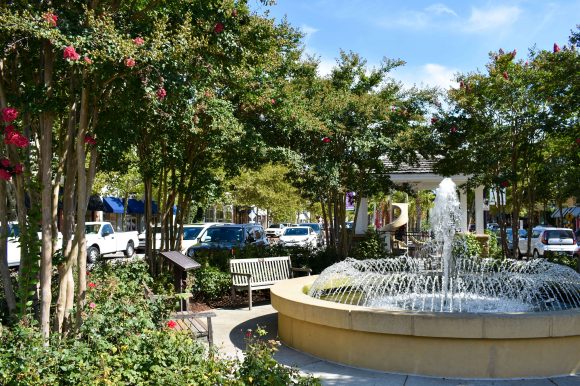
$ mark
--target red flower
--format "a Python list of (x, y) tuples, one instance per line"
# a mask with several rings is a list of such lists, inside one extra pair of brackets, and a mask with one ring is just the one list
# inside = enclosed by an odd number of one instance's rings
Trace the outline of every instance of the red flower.
[(511, 54), (511, 58), (514, 59), (517, 53), (517, 49), (514, 49)]
[(6, 131), (5, 134), (4, 143), (8, 145), (13, 145), (17, 147), (23, 148), (29, 145), (29, 142), (27, 138), (17, 131), (15, 130), (13, 131)]
[(90, 308), (92, 309), (96, 308), (96, 304), (93, 302), (92, 301), (89, 305)]
[(14, 174), (18, 175), (23, 173), (23, 165), (21, 163), (17, 163), (19, 164), (14, 165), (14, 169), (13, 170)]
[(508, 71), (504, 71), (502, 75), (505, 80), (509, 80), (509, 76), (507, 72)]
[(134, 59), (132, 58), (126, 58), (124, 62), (125, 66), (130, 68), (134, 67), (136, 63)]
[(459, 84), (460, 88), (462, 88), (464, 87), (464, 82), (462, 81), (460, 81), (460, 86)]
[(554, 43), (553, 48), (553, 52), (556, 53), (560, 51), (560, 48), (558, 44), (556, 43)]
[(82, 59), (88, 64), (92, 64), (92, 60), (87, 56), (86, 56)]
[(451, 133), (455, 133), (457, 132), (457, 128), (454, 126), (452, 127), (451, 127), (450, 131)]
[(161, 100), (165, 98), (167, 94), (165, 89), (162, 87), (161, 87), (157, 90), (156, 94), (158, 99)]
[(270, 102), (273, 106), (276, 102), (276, 100), (272, 98)]
[(47, 23), (48, 23), (52, 26), (56, 28), (58, 19), (57, 15), (56, 15), (51, 12), (48, 12), (44, 14), (43, 17)]
[(167, 323), (167, 327), (171, 329), (174, 329), (177, 325), (177, 323), (173, 320), (169, 320)]
[(323, 143), (330, 143), (331, 141), (332, 140), (328, 137), (324, 137), (322, 140)]
[(525, 66), (528, 66), (529, 64), (529, 63), (527, 60), (525, 63)]
[(85, 144), (94, 145), (96, 145), (96, 139), (94, 139), (91, 135), (87, 134), (84, 139)]
[(438, 120), (438, 118), (434, 117), (432, 117), (431, 120), (431, 124), (435, 124)]
[(3, 168), (7, 168), (10, 167), (10, 162), (7, 158), (4, 158), (0, 159), (0, 164)]
[(224, 31), (224, 25), (220, 22), (219, 22), (215, 24), (213, 31), (214, 33), (218, 34)]
[(577, 138), (576, 140), (576, 144), (580, 145), (580, 138)]
[(0, 169), (0, 179), (2, 180), (9, 181), (11, 177), (11, 175), (8, 171), (4, 169)]
[(501, 182), (500, 185), (503, 188), (505, 188), (509, 186), (509, 181), (505, 180)]
[(247, 339), (248, 338), (251, 338), (252, 336), (252, 331), (250, 330), (248, 330), (245, 335)]
[(19, 113), (15, 108), (9, 107), (7, 107), (2, 109), (1, 114), (2, 112), (2, 120), (6, 122), (11, 122), (17, 119)]
[(237, 9), (234, 9), (232, 12), (232, 17), (237, 17), (238, 13)]
[(80, 56), (76, 51), (74, 47), (72, 45), (65, 48), (63, 54), (63, 58), (66, 59), (70, 60), (75, 61), (79, 60)]
[(89, 282), (88, 285), (89, 288), (95, 288), (96, 286), (97, 285), (93, 282)]
[(144, 44), (144, 39), (140, 37), (137, 37), (133, 39), (134, 44), (138, 46), (140, 46)]

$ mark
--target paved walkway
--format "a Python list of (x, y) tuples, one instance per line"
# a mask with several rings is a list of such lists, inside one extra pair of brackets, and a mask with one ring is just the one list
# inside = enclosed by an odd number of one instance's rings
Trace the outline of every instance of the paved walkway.
[[(311, 374), (321, 379), (323, 385), (364, 385), (409, 386), (486, 386), (490, 385), (501, 386), (580, 386), (580, 376), (543, 379), (495, 381), (475, 380), (455, 380), (385, 373), (376, 371), (360, 369), (331, 363), (297, 351), (282, 345), (275, 356), (277, 361), (286, 365), (298, 367), (303, 373)], [(214, 340), (223, 355), (240, 357), (244, 348), (244, 334), (249, 329), (255, 330), (257, 325), (265, 328), (268, 333), (267, 339), (275, 338), (277, 331), (277, 311), (269, 304), (258, 304), (250, 312), (247, 308), (233, 309), (216, 309), (217, 318), (213, 318), (214, 334)]]

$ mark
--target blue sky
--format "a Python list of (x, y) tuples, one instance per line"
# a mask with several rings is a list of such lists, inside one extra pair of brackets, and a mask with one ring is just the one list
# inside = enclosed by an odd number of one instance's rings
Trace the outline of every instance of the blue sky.
[(454, 73), (483, 69), (488, 60), (488, 52), (502, 48), (507, 51), (516, 48), (521, 59), (533, 45), (543, 49), (551, 49), (555, 41), (561, 46), (568, 43), (570, 32), (580, 21), (580, 0), (542, 1), (538, 0), (502, 1), (454, 1), (330, 0), (278, 0), (276, 5), (269, 7), (262, 6), (255, 2), (254, 9), (261, 13), (269, 9), (270, 16), (280, 20), (285, 14), (291, 24), (301, 29), (306, 35), (304, 40), (306, 52), (321, 57), (320, 73), (327, 74), (334, 64), (340, 49), (351, 50), (360, 54), (371, 66), (379, 63), (383, 57), (402, 59), (408, 63), (402, 68), (395, 70), (392, 76), (408, 85), (419, 84), (449, 86)]

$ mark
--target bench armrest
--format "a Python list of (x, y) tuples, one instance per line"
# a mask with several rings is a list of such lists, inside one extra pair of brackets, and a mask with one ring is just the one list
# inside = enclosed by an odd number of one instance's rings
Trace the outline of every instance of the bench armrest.
[(241, 276), (249, 278), (253, 277), (252, 276), (252, 274), (247, 273), (243, 273), (231, 272), (231, 276)]
[(291, 270), (294, 272), (305, 272), (310, 276), (312, 272), (312, 269), (308, 268), (297, 268), (291, 267)]
[(199, 318), (207, 318), (216, 317), (216, 314), (213, 312), (193, 312), (185, 311), (187, 312), (176, 313), (169, 316), (169, 319), (174, 319), (176, 320), (180, 319)]

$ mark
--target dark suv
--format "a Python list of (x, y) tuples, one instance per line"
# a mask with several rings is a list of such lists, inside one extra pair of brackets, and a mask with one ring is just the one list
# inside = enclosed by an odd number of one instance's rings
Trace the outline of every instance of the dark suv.
[(243, 248), (249, 245), (264, 246), (269, 244), (262, 225), (252, 224), (224, 224), (222, 225), (214, 225), (208, 228), (199, 241), (199, 243), (189, 248), (186, 253), (189, 257), (193, 257), (199, 252), (205, 250), (230, 250), (236, 248)]

